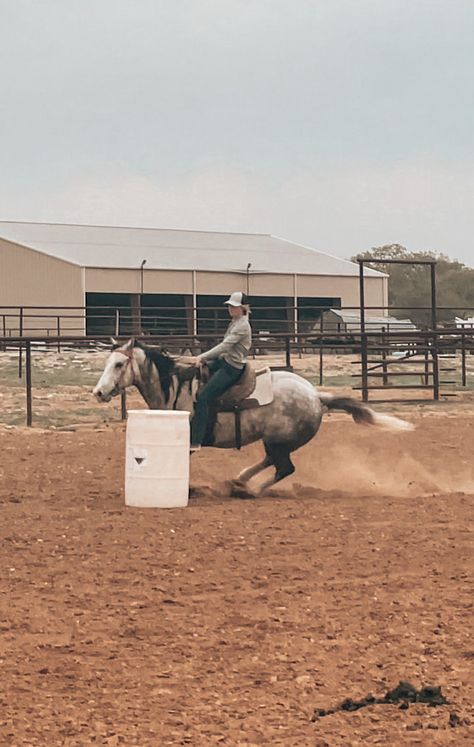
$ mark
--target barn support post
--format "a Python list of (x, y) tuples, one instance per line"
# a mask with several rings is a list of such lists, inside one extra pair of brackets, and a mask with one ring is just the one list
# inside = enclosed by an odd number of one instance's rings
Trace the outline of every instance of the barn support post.
[(196, 337), (197, 335), (197, 273), (194, 269), (192, 272), (192, 296), (193, 318), (193, 336)]
[(115, 309), (115, 337), (118, 338), (120, 333), (120, 313), (119, 309)]
[(31, 342), (28, 340), (25, 347), (26, 353), (26, 408), (27, 412), (26, 423), (28, 427), (32, 427), (32, 387), (31, 364)]
[[(19, 379), (22, 379), (23, 373), (23, 347), (20, 341), (19, 346), (18, 369), (18, 375)], [(19, 314), (19, 333), (20, 339), (23, 335), (23, 307), (20, 307)]]
[(320, 330), (319, 353), (319, 385), (323, 385), (323, 354), (324, 348), (323, 344), (324, 322), (324, 317), (323, 310), (321, 310), (320, 319)]
[(299, 330), (298, 325), (298, 291), (297, 278), (297, 274), (293, 274), (293, 305), (294, 309), (293, 314), (294, 314), (293, 319), (294, 330), (295, 338), (295, 342), (298, 343), (298, 334)]
[(193, 304), (193, 300), (192, 296), (186, 295), (184, 298), (185, 324), (186, 324), (186, 334), (190, 335), (190, 336), (194, 334), (195, 324), (195, 312)]
[(60, 316), (57, 316), (57, 338), (58, 336), (57, 345), (57, 352), (60, 353), (61, 351), (61, 341), (60, 339), (61, 333)]
[(141, 298), (139, 294), (131, 294), (130, 296), (132, 329), (132, 333), (139, 336), (142, 332), (141, 327)]

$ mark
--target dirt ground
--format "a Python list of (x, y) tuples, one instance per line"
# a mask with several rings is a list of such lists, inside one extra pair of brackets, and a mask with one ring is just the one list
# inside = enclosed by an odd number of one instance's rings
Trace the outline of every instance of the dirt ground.
[[(257, 456), (259, 446), (228, 453), (206, 450), (192, 458), (192, 498), (187, 509), (159, 511), (125, 508), (123, 495), (124, 431), (122, 424), (90, 426), (70, 432), (0, 428), (1, 576), (0, 642), (1, 692), (0, 745), (150, 745), (330, 747), (365, 745), (470, 745), (474, 743), (473, 541), (474, 537), (474, 414), (458, 409), (415, 412), (416, 432), (398, 435), (359, 427), (343, 415), (327, 417), (318, 437), (296, 456), (297, 474), (265, 498), (247, 502), (230, 498), (225, 481)], [(380, 696), (400, 681), (441, 685), (451, 704), (437, 708), (414, 704), (407, 710), (379, 704), (353, 713), (337, 713), (311, 723), (314, 708), (329, 708), (347, 697)], [(460, 718), (458, 727), (448, 726), (452, 711)]]

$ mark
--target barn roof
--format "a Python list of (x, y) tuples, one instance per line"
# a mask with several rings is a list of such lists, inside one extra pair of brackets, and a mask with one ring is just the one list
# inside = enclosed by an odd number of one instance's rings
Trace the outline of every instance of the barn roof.
[[(247, 264), (251, 263), (251, 273), (269, 273), (314, 275), (356, 276), (360, 268), (355, 263), (267, 234), (214, 232), (170, 229), (120, 227), (62, 224), (0, 221), (0, 238), (4, 239), (82, 267), (107, 268), (137, 268), (145, 258), (147, 269), (218, 271), (227, 272), (245, 272)], [(383, 277), (383, 273), (366, 268), (365, 275)]]

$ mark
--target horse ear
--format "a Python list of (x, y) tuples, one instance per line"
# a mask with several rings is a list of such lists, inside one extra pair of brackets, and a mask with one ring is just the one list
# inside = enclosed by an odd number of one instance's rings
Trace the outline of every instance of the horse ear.
[(124, 347), (124, 350), (128, 352), (131, 352), (135, 346), (135, 338), (133, 337), (131, 337)]
[(113, 337), (111, 337), (110, 340), (113, 347), (115, 347), (119, 345), (118, 341)]

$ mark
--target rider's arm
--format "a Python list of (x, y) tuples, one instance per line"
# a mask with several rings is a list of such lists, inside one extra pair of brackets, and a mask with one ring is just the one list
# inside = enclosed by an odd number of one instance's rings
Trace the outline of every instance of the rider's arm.
[(241, 328), (237, 328), (226, 334), (223, 341), (204, 353), (200, 354), (199, 358), (202, 360), (212, 360), (220, 357), (227, 352), (229, 352), (235, 344), (245, 339), (247, 334), (246, 330)]

